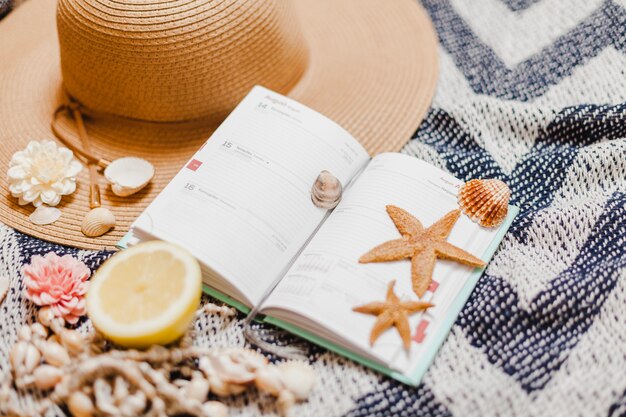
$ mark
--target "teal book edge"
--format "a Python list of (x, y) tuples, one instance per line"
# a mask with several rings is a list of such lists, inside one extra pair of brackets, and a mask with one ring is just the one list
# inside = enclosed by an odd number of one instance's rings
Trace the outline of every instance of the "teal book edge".
[[(486, 268), (485, 267), (474, 271), (465, 284), (450, 307), (438, 331), (430, 337), (430, 348), (425, 354), (424, 360), (413, 370), (412, 374), (407, 376), (357, 354), (332, 342), (284, 321), (270, 316), (263, 317), (262, 321), (276, 326), (336, 353), (408, 385), (417, 386), (429, 368), (476, 285), (478, 280)], [(485, 252), (480, 258), (488, 264), (520, 210), (514, 206), (509, 206), (509, 213), (499, 231)], [(250, 312), (250, 308), (230, 297), (203, 284), (203, 292), (247, 314)], [(129, 231), (117, 244), (118, 249), (125, 249), (133, 235)]]
[[(410, 386), (417, 386), (434, 360), (435, 357), (476, 285), (478, 280), (486, 268), (477, 269), (469, 278), (450, 307), (441, 325), (436, 333), (431, 336), (430, 348), (425, 354), (424, 360), (414, 369), (411, 375), (407, 376), (366, 358), (293, 325), (273, 317), (265, 317), (264, 321), (286, 330), (322, 347), (334, 352)], [(481, 258), (488, 264), (520, 210), (514, 206), (509, 206), (509, 212), (499, 231)]]

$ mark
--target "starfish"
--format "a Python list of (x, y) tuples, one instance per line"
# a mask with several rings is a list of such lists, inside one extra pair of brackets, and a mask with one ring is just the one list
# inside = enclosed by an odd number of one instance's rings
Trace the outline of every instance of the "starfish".
[(366, 314), (377, 315), (377, 319), (371, 332), (370, 337), (370, 344), (372, 345), (382, 333), (390, 327), (395, 326), (399, 333), (403, 341), (404, 348), (408, 350), (410, 346), (410, 333), (409, 324), (407, 316), (416, 312), (425, 310), (434, 305), (430, 303), (418, 301), (401, 301), (394, 292), (395, 279), (388, 284), (386, 299), (384, 302), (373, 302), (360, 306), (354, 307), (353, 311)]
[(361, 256), (359, 263), (381, 262), (394, 261), (404, 259), (411, 259), (411, 271), (413, 290), (417, 296), (422, 297), (432, 282), (432, 275), (435, 264), (436, 258), (451, 260), (474, 267), (485, 267), (485, 262), (460, 248), (449, 243), (446, 240), (460, 215), (461, 210), (454, 210), (448, 213), (442, 218), (425, 230), (420, 221), (404, 210), (390, 204), (386, 208), (388, 214), (403, 237), (383, 243)]

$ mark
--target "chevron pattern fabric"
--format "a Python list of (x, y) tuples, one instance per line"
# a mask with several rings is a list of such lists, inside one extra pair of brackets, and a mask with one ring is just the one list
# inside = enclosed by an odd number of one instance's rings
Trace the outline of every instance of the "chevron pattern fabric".
[[(430, 113), (402, 152), (428, 161), (467, 181), (472, 178), (499, 178), (511, 186), (513, 203), (522, 209), (466, 305), (420, 387), (407, 387), (315, 346), (308, 344), (310, 360), (318, 375), (318, 385), (310, 401), (295, 407), (294, 416), (626, 416), (626, 4), (625, 0), (422, 0), (439, 34), (441, 70), (437, 93)], [(53, 251), (73, 254), (95, 269), (111, 254), (79, 251), (43, 242), (0, 226), (0, 274), (11, 277), (12, 287), (0, 310), (0, 374), (7, 372), (8, 351), (20, 324), (34, 319), (32, 306), (22, 300), (21, 266), (34, 255)], [(210, 346), (244, 346), (241, 317), (231, 321), (207, 317), (197, 321), (195, 343)], [(232, 415), (275, 415), (274, 401), (251, 392), (228, 401)], [(36, 394), (23, 394), (27, 406), (38, 400)], [(89, 321), (82, 321), (79, 330), (88, 331)]]

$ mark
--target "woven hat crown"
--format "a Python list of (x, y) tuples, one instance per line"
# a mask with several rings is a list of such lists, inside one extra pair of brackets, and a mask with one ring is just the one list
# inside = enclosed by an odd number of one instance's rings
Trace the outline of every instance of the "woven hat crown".
[(296, 18), (288, 0), (59, 0), (57, 10), (57, 23), (64, 86), (69, 93), (90, 109), (149, 121), (179, 121), (199, 118), (218, 119), (229, 113), (254, 84), (260, 84), (282, 93), (289, 91), (297, 82), (306, 68), (307, 50)]

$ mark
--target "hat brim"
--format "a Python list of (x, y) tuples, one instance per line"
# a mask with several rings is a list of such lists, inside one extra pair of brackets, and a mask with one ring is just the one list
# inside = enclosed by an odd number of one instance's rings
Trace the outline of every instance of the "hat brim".
[[(50, 226), (36, 226), (27, 218), (35, 208), (21, 205), (10, 194), (5, 173), (13, 153), (24, 148), (30, 140), (53, 139), (50, 124), (54, 110), (64, 100), (55, 19), (56, 2), (45, 0), (29, 0), (0, 22), (0, 168), (3, 172), (0, 182), (0, 221), (22, 232), (48, 241), (88, 249), (113, 249), (135, 219), (217, 127), (201, 122), (174, 124), (150, 123), (102, 117), (86, 120), (94, 154), (110, 159), (126, 156), (141, 156), (156, 166), (156, 176), (147, 188), (130, 197), (116, 197), (102, 179), (103, 203), (113, 211), (117, 220), (116, 228), (98, 238), (85, 237), (80, 230), (81, 221), (89, 208), (88, 173), (86, 169), (80, 174), (76, 193), (64, 197), (59, 206), (62, 217)], [(372, 155), (385, 151), (397, 151), (408, 141), (425, 115), (434, 94), (438, 72), (437, 38), (427, 14), (415, 0), (299, 0), (295, 2), (309, 50), (309, 65), (302, 78), (289, 95), (339, 123), (357, 138)], [(80, 143), (71, 122), (62, 120), (61, 129)]]

